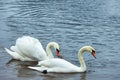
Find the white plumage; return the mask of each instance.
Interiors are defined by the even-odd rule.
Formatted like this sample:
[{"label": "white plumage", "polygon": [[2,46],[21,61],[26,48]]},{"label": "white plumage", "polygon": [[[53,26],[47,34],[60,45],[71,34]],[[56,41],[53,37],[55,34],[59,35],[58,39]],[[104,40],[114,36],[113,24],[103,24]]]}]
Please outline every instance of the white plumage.
[{"label": "white plumage", "polygon": [[53,47],[58,50],[59,50],[59,45],[55,42],[51,42],[47,45],[46,49],[47,51],[46,53],[42,46],[39,40],[35,38],[28,36],[24,36],[19,38],[16,40],[16,42],[15,46],[11,46],[11,50],[10,50],[6,48],[5,49],[13,58],[18,60],[25,61],[38,61],[45,60],[51,58],[53,58],[52,52],[51,52],[50,48]]},{"label": "white plumage", "polygon": [[90,46],[85,46],[81,48],[78,53],[78,58],[80,62],[80,67],[77,66],[63,59],[54,58],[52,59],[41,61],[39,62],[37,66],[31,67],[33,66],[29,66],[29,68],[37,70],[41,72],[53,72],[62,73],[66,73],[81,72],[85,72],[86,70],[86,65],[82,56],[82,54],[84,51],[88,51],[89,52],[96,58],[96,57],[95,53],[94,48],[93,48]]}]

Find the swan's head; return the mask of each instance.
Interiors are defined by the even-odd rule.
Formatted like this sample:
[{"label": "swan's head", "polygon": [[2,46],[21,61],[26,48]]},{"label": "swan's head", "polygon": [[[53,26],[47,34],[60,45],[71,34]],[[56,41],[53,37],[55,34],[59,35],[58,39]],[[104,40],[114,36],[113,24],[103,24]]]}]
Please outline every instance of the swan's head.
[{"label": "swan's head", "polygon": [[50,42],[49,44],[48,42],[48,47],[54,47],[55,51],[56,51],[56,55],[57,57],[61,57],[60,52],[60,48],[58,43],[54,42]]},{"label": "swan's head", "polygon": [[60,54],[60,48],[58,44],[59,43],[53,42],[54,45],[52,46],[54,47],[56,52],[56,56],[61,58],[62,56]]},{"label": "swan's head", "polygon": [[85,46],[81,48],[80,51],[82,54],[85,50],[86,51],[90,52],[93,56],[95,58],[96,58],[95,49],[93,47],[89,46]]}]

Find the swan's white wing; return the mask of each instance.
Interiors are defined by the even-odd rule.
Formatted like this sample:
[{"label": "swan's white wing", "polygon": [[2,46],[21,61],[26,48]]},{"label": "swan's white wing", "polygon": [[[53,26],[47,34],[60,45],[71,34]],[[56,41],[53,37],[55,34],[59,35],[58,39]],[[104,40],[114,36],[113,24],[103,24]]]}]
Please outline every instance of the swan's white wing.
[{"label": "swan's white wing", "polygon": [[25,60],[29,61],[33,61],[29,58],[27,57],[24,57],[20,55],[16,52],[14,52],[6,48],[5,47],[6,52],[10,54],[13,58],[14,59],[20,60],[23,61],[27,61]]},{"label": "swan's white wing", "polygon": [[43,60],[47,58],[46,52],[44,50],[41,44],[38,39],[36,39],[32,37],[27,36],[23,36],[23,37],[17,39],[16,44],[17,47],[21,53],[19,53],[30,58],[34,60]]},{"label": "swan's white wing", "polygon": [[40,61],[37,66],[41,66],[50,67],[63,67],[74,66],[74,65],[67,61],[63,59],[55,58],[51,58],[53,59],[43,60],[45,61]]},{"label": "swan's white wing", "polygon": [[10,51],[9,49],[5,48],[6,52],[10,54],[14,59],[18,59],[22,58],[20,55],[15,52]]},{"label": "swan's white wing", "polygon": [[18,46],[11,46],[11,48],[10,49],[15,52],[19,55],[25,57],[22,53],[23,52],[19,52],[21,51],[16,47]]},{"label": "swan's white wing", "polygon": [[48,68],[43,66],[39,67],[35,66],[37,67],[28,66],[28,68],[35,70],[42,72],[45,70],[49,69]]}]

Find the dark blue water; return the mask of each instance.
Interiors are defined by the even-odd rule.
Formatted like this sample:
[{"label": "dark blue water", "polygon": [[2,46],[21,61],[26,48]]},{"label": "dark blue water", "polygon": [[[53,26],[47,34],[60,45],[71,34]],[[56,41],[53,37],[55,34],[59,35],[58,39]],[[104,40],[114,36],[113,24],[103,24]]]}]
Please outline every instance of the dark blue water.
[{"label": "dark blue water", "polygon": [[[3,80],[111,80],[115,79],[116,80],[120,80],[120,53],[119,55],[120,49],[120,13],[120,1],[118,0],[0,0],[0,78]],[[67,60],[76,65],[79,66],[79,63],[77,57],[77,53],[80,47],[87,45],[90,45],[94,47],[96,51],[97,59],[95,59],[89,54],[85,53],[84,56],[85,61],[87,66],[87,72],[85,73],[71,74],[58,74],[50,73],[46,75],[43,74],[39,72],[28,69],[25,67],[21,65],[22,61],[15,61],[17,60],[9,61],[12,59],[10,55],[5,52],[4,47],[10,48],[9,47],[13,45],[14,45],[17,38],[23,36],[23,35],[27,35],[32,36],[39,39],[44,47],[44,49],[48,42],[52,41],[56,41],[60,45],[61,49],[61,53],[64,59]],[[27,64],[30,62],[26,63]]]}]

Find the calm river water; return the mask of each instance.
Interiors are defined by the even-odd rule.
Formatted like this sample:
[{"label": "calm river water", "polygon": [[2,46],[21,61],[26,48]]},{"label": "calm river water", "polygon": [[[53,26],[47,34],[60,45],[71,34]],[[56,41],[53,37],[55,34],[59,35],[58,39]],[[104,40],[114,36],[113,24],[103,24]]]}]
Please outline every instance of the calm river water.
[{"label": "calm river water", "polygon": [[[3,80],[115,80],[120,80],[120,4],[119,6],[120,2],[119,0],[0,0],[0,79]],[[83,55],[87,66],[87,72],[85,73],[69,74],[58,74],[50,73],[45,75],[39,72],[26,68],[20,63],[24,63],[23,62],[15,60],[9,61],[13,58],[10,55],[5,52],[4,47],[10,48],[9,47],[13,45],[14,45],[17,38],[23,36],[23,35],[27,35],[32,36],[39,39],[45,49],[46,44],[51,41],[55,41],[59,44],[61,49],[61,53],[64,59],[67,60],[76,65],[79,66],[79,63],[77,57],[77,53],[79,49],[83,46],[88,45],[90,45],[94,47],[96,51],[97,59],[94,59],[91,55],[86,53]],[[24,62],[27,64],[32,63],[30,62]]]}]

